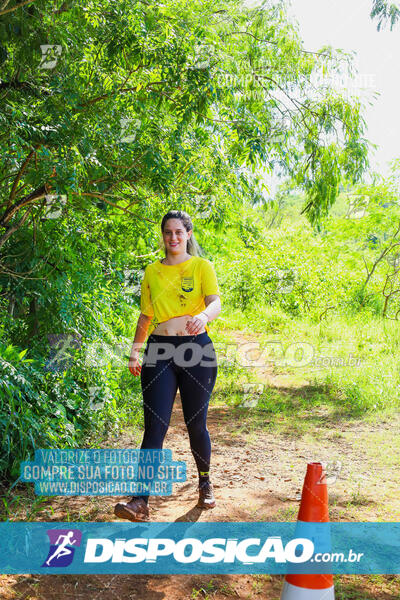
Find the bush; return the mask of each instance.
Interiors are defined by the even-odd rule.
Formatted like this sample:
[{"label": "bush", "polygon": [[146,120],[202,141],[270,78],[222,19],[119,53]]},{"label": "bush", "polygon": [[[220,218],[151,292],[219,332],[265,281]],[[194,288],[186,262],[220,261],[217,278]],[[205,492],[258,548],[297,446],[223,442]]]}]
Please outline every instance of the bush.
[{"label": "bush", "polygon": [[[119,430],[123,423],[140,419],[140,406],[133,393],[133,400],[127,401],[125,393],[127,384],[119,385],[120,374],[113,371],[109,365],[100,369],[87,368],[79,354],[75,356],[72,367],[62,372],[44,371],[41,359],[25,358],[27,350],[22,350],[10,344],[6,346],[0,342],[0,477],[4,479],[16,479],[20,472],[20,461],[33,459],[32,452],[39,448],[58,448],[86,446],[91,433],[96,433],[94,443],[98,443],[102,436]],[[97,397],[104,400],[103,406],[95,411],[91,405],[89,390],[89,386],[96,386]]]}]

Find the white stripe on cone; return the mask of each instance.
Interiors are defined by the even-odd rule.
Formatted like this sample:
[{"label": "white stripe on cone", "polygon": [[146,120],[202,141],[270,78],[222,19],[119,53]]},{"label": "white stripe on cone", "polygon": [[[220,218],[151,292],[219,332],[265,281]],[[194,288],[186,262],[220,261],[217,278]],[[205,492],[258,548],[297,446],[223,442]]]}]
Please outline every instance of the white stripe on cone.
[{"label": "white stripe on cone", "polygon": [[320,589],[310,589],[296,586],[285,581],[282,591],[281,600],[335,600],[334,586],[328,588]]}]

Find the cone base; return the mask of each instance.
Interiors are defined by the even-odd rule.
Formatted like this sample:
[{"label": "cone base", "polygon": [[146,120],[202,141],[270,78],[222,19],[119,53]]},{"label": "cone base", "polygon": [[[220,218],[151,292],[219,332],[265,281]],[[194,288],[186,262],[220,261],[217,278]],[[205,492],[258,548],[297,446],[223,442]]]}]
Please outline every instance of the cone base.
[{"label": "cone base", "polygon": [[281,600],[334,600],[335,596],[334,591],[334,585],[328,588],[320,589],[311,589],[299,587],[284,581],[284,585],[282,591]]}]

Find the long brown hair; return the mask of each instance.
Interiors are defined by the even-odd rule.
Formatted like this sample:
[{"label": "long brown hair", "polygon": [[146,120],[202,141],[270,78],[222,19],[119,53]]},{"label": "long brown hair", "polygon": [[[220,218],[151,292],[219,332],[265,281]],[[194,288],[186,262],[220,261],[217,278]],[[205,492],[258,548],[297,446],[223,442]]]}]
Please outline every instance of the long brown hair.
[{"label": "long brown hair", "polygon": [[[193,226],[191,218],[188,213],[184,211],[176,210],[169,211],[163,216],[161,224],[161,231],[163,234],[165,225],[168,219],[174,218],[182,221],[183,225],[187,231],[192,231],[192,235],[190,237],[187,241],[186,252],[194,256],[202,256],[203,254],[202,248],[200,246],[194,236],[193,230]],[[160,249],[165,249],[162,237],[160,239]]]}]

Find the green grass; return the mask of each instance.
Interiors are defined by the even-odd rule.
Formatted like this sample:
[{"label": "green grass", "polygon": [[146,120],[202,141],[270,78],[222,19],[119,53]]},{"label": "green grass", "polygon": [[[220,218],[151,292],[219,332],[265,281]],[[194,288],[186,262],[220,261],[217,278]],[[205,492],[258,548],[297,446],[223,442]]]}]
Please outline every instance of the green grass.
[{"label": "green grass", "polygon": [[346,575],[348,576],[334,575],[335,596],[336,600],[398,600],[400,597],[400,577],[396,575]]},{"label": "green grass", "polygon": [[[341,315],[327,318],[320,323],[314,323],[309,319],[290,319],[276,308],[259,307],[257,311],[243,314],[242,323],[251,324],[255,335],[242,329],[242,335],[258,342],[258,357],[262,351],[263,363],[274,376],[284,373],[289,375],[290,389],[276,391],[268,385],[258,400],[257,407],[268,413],[291,416],[305,410],[318,407],[325,410],[332,420],[343,418],[373,418],[373,414],[389,415],[400,410],[400,323],[373,317],[367,312],[345,317]],[[217,383],[220,399],[236,407],[243,403],[243,384],[250,382],[256,383],[264,380],[260,367],[255,365],[250,368],[244,365],[239,355],[242,364],[220,366]],[[238,326],[237,310],[233,315],[225,318],[226,335]],[[224,330],[220,328],[212,337],[222,344]],[[319,361],[321,366],[310,364],[312,359]],[[305,350],[305,356],[302,361],[301,344]],[[254,355],[248,354],[248,358],[257,358],[257,350]],[[275,357],[271,348],[276,348]],[[310,383],[304,388],[305,380]]]}]

